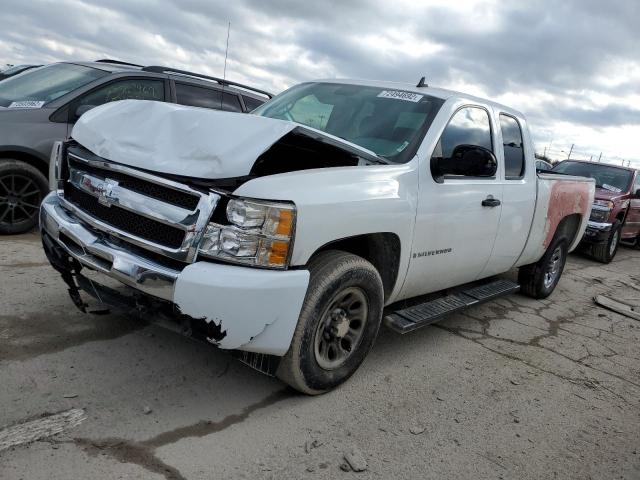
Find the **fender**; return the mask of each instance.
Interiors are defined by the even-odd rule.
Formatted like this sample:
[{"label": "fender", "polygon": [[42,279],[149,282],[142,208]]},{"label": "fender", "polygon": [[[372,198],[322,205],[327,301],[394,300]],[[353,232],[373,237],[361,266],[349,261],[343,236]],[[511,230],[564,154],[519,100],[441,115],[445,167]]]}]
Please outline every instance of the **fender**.
[{"label": "fender", "polygon": [[400,241],[400,256],[397,279],[387,302],[392,301],[398,294],[408,267],[417,205],[417,160],[405,164],[325,168],[284,173],[253,179],[239,187],[233,194],[240,196],[272,200],[294,201],[297,211],[297,221],[291,263],[291,267],[301,267],[307,264],[312,255],[326,245],[350,237],[384,232],[395,234]]}]

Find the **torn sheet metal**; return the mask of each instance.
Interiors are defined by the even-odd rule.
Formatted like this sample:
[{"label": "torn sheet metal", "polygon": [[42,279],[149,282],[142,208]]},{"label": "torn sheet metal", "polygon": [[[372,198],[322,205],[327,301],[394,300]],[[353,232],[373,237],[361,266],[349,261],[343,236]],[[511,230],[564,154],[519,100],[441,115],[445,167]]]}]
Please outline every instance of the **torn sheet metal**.
[{"label": "torn sheet metal", "polygon": [[298,319],[309,281],[309,272],[305,270],[273,271],[231,265],[197,262],[186,267],[176,281],[174,295],[174,302],[182,314],[195,319],[201,319],[215,324],[226,334],[214,343],[224,349],[240,349],[282,356],[288,350]]},{"label": "torn sheet metal", "polygon": [[239,177],[248,174],[256,159],[274,143],[297,126],[295,123],[253,115],[219,111],[160,102],[136,100],[125,100],[106,104],[91,110],[80,117],[73,129],[72,136],[75,140],[98,156],[135,167],[168,174],[185,175],[202,179]]}]

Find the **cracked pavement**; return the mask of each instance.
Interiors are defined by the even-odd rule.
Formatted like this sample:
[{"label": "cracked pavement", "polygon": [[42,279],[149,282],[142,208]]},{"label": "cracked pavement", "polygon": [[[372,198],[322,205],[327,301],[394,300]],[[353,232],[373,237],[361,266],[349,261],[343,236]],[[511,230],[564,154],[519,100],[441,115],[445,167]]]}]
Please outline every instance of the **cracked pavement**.
[{"label": "cracked pavement", "polygon": [[[83,422],[64,427],[62,433],[0,451],[0,479],[138,478],[153,479],[272,478],[398,478],[639,479],[640,470],[640,322],[595,305],[592,297],[602,293],[640,305],[640,251],[622,247],[613,263],[604,266],[580,255],[571,255],[558,288],[548,300],[538,301],[514,294],[452,316],[438,324],[400,337],[385,328],[361,369],[341,388],[320,397],[301,397],[276,380],[253,371],[221,351],[135,319],[119,315],[87,316],[75,310],[57,273],[47,265],[36,234],[0,239],[0,432],[60,412],[83,410]],[[343,455],[355,446],[369,463],[366,472],[342,472]]]}]

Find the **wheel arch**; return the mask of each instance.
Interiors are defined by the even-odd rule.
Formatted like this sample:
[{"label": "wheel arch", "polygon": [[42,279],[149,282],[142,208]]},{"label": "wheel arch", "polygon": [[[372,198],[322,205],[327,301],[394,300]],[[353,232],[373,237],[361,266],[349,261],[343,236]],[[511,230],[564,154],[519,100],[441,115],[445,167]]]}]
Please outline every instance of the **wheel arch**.
[{"label": "wheel arch", "polygon": [[354,254],[359,256],[370,262],[376,269],[380,275],[383,284],[385,301],[388,299],[397,284],[401,257],[401,242],[399,237],[396,233],[388,232],[381,232],[377,233],[369,233],[342,238],[327,243],[318,248],[309,258],[313,258],[321,252],[329,250],[339,250]]},{"label": "wheel arch", "polygon": [[21,147],[11,147],[0,148],[0,162],[4,160],[20,160],[36,168],[46,177],[48,177],[48,158],[43,157],[41,154],[33,150]]},{"label": "wheel arch", "polygon": [[575,213],[566,216],[560,221],[558,225],[554,234],[554,238],[561,235],[567,238],[570,249],[571,251],[571,247],[575,242],[581,239],[576,238],[582,223],[583,217],[579,213]]}]

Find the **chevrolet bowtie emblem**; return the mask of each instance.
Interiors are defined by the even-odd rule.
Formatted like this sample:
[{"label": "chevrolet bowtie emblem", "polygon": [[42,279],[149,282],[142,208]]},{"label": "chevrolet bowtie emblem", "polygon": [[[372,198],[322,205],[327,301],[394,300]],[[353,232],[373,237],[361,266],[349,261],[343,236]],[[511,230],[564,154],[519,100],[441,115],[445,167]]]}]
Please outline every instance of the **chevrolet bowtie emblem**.
[{"label": "chevrolet bowtie emblem", "polygon": [[98,201],[101,205],[109,207],[114,203],[118,203],[117,188],[119,184],[116,180],[107,179],[100,185],[95,187],[98,194]]}]

